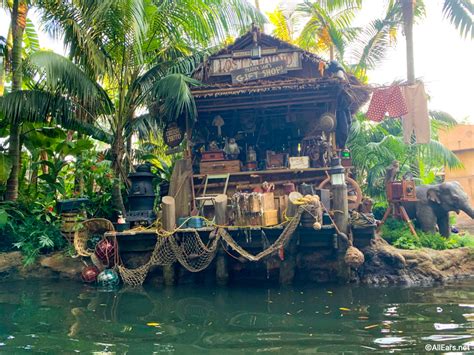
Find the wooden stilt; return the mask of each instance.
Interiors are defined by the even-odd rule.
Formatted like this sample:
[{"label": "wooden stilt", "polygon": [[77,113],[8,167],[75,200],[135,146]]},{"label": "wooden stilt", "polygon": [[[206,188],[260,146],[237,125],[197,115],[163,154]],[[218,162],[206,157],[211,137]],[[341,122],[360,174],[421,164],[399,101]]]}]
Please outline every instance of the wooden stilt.
[{"label": "wooden stilt", "polygon": [[[223,285],[227,284],[229,276],[226,254],[221,245],[218,250],[216,260],[216,280],[219,285]],[[227,195],[221,194],[216,196],[214,200],[215,212],[215,220],[216,224],[221,226],[226,225],[227,221],[227,204],[228,200]]]},{"label": "wooden stilt", "polygon": [[296,266],[297,246],[297,233],[296,231],[289,241],[287,246],[284,251],[284,260],[282,260],[280,264],[279,275],[279,283],[282,285],[291,285],[294,279]]},{"label": "wooden stilt", "polygon": [[[162,200],[162,204],[163,228],[167,231],[173,231],[176,226],[175,199],[172,196],[165,196]],[[174,263],[172,264],[163,266],[163,271],[164,283],[169,286],[174,285],[176,277],[175,274],[175,267]]]}]

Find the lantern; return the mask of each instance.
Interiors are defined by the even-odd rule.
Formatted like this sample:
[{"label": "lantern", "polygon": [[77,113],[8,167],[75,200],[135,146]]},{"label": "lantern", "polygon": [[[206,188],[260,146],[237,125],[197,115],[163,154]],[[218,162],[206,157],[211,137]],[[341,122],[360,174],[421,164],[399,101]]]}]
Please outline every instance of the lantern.
[{"label": "lantern", "polygon": [[99,276],[100,270],[95,266],[87,266],[82,270],[81,277],[84,282],[89,283],[93,283],[96,281],[98,274]]},{"label": "lantern", "polygon": [[103,271],[97,276],[97,282],[100,286],[105,287],[113,287],[118,285],[120,281],[118,274],[113,270],[111,269],[107,269]]},{"label": "lantern", "polygon": [[329,171],[331,178],[331,185],[336,186],[340,186],[345,185],[345,170],[343,166],[342,166],[339,158],[333,158],[331,161],[331,167]]},{"label": "lantern", "polygon": [[106,239],[102,239],[101,241],[97,243],[95,250],[95,253],[100,260],[106,265],[108,266],[112,266],[114,264],[115,246],[110,240]]}]

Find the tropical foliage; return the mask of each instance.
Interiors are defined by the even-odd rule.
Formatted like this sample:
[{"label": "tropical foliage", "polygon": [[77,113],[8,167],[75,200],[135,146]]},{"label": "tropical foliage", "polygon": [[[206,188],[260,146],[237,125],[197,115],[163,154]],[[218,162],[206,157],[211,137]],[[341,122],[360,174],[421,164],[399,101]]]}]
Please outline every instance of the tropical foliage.
[{"label": "tropical foliage", "polygon": [[383,182],[386,169],[394,160],[398,160],[400,164],[400,176],[410,171],[414,176],[415,180],[420,184],[427,184],[434,183],[441,178],[445,166],[453,168],[462,166],[459,159],[438,141],[438,131],[456,123],[454,119],[446,113],[438,112],[431,112],[431,124],[432,138],[429,144],[406,144],[403,139],[403,133],[400,120],[394,119],[387,119],[378,124],[367,120],[363,114],[358,114],[352,125],[347,145],[351,151],[357,179],[367,195],[383,200],[385,193],[384,182]]}]

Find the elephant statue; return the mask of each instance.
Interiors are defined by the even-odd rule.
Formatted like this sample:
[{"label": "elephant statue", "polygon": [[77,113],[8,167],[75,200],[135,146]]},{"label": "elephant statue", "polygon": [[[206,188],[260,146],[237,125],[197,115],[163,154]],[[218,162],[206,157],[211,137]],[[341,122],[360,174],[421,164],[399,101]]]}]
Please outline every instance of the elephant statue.
[{"label": "elephant statue", "polygon": [[435,185],[422,185],[416,187],[416,193],[418,201],[411,205],[404,206],[410,218],[416,218],[419,225],[424,232],[428,232],[435,233],[437,224],[439,229],[439,233],[448,238],[450,234],[449,215],[449,211],[455,211],[458,215],[462,210],[474,220],[474,209],[469,203],[469,197],[458,182],[453,182],[446,182]]}]

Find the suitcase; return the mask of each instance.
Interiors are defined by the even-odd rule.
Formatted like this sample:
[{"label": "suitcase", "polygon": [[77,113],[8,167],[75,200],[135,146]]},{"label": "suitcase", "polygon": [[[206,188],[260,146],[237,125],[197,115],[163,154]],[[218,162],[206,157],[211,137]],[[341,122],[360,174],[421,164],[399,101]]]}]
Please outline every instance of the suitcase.
[{"label": "suitcase", "polygon": [[213,174],[230,173],[241,172],[241,162],[238,160],[222,160],[220,161],[201,161],[200,166],[200,174]]}]

